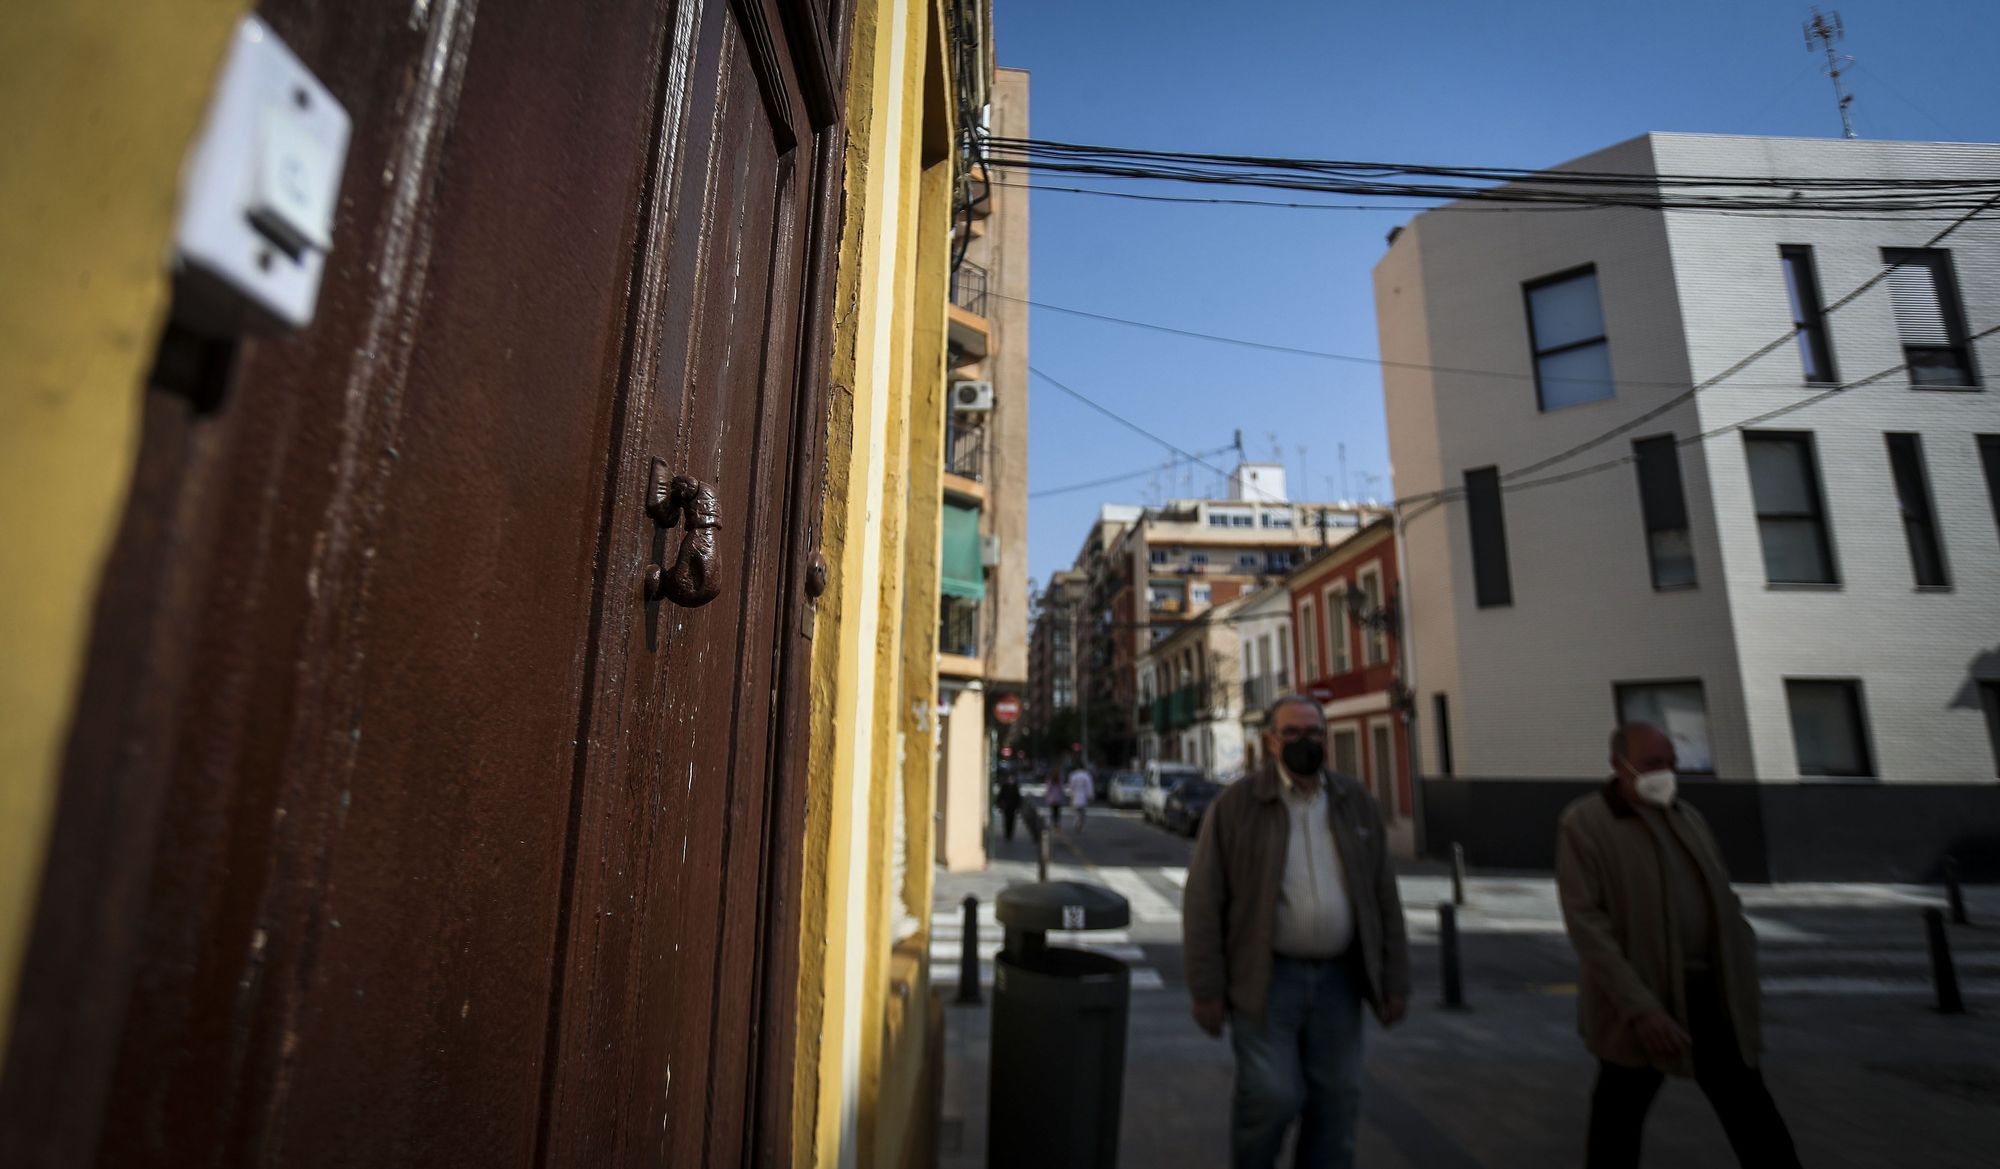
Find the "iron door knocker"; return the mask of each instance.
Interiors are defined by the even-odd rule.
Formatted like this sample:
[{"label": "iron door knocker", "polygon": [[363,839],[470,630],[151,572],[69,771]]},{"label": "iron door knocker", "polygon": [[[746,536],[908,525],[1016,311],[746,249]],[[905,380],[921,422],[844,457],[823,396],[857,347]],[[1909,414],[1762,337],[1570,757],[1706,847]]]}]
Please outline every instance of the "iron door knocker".
[{"label": "iron door knocker", "polygon": [[654,458],[645,510],[662,529],[682,525],[685,534],[671,568],[649,563],[644,577],[648,601],[665,600],[686,608],[700,607],[715,599],[721,590],[716,532],[719,527],[719,502],[713,487],[688,474],[669,477],[664,461]]}]

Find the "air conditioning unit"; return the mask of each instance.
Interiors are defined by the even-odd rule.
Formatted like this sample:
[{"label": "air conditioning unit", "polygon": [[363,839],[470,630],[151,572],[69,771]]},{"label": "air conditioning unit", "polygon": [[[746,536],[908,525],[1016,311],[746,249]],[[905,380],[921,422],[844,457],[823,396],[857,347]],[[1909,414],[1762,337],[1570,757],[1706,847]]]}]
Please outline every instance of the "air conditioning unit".
[{"label": "air conditioning unit", "polygon": [[982,565],[987,568],[997,568],[1001,561],[1001,549],[1000,538],[996,535],[986,535],[981,538]]},{"label": "air conditioning unit", "polygon": [[950,403],[952,411],[957,413],[990,412],[993,408],[994,391],[991,381],[968,381],[954,381],[951,386]]}]

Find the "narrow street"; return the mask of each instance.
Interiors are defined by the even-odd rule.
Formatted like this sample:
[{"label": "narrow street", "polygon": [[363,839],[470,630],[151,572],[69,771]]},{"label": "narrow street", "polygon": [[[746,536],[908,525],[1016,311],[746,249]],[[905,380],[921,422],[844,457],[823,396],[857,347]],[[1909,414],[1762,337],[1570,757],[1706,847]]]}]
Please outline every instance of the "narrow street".
[{"label": "narrow street", "polygon": [[[2000,891],[1990,886],[1968,891],[1973,926],[1953,928],[1952,942],[1970,1016],[1951,1018],[1935,1012],[1920,910],[1943,903],[1936,890],[1888,885],[1775,885],[1739,889],[1761,938],[1768,1076],[1808,1166],[1989,1166],[2000,1110]],[[1450,896],[1449,878],[1434,866],[1420,866],[1400,878],[1413,941],[1414,992],[1411,1019],[1391,1034],[1371,1027],[1360,1143],[1362,1164],[1417,1169],[1530,1169],[1578,1163],[1593,1067],[1574,1032],[1574,967],[1548,877],[1474,874],[1460,918],[1467,1010],[1440,1007],[1436,905]],[[1188,1017],[1182,972],[1179,903],[1193,842],[1141,821],[1139,813],[1093,808],[1080,835],[1068,822],[1055,839],[1050,878],[1098,883],[1125,895],[1133,908],[1130,928],[1062,938],[1118,956],[1134,967],[1121,1137],[1121,1165],[1165,1169],[1225,1165],[1232,1068],[1229,1044],[1202,1036]],[[1035,878],[1034,847],[1024,827],[1011,843],[997,838],[985,873],[939,874],[933,920],[933,978],[947,1002],[942,1165],[983,1166],[991,956],[1002,944],[991,901],[1006,884]],[[1647,1132],[1648,1165],[1730,1165],[1721,1129],[1693,1084],[1669,1083],[1655,1107]],[[981,1007],[955,1005],[966,895],[980,898]]]}]

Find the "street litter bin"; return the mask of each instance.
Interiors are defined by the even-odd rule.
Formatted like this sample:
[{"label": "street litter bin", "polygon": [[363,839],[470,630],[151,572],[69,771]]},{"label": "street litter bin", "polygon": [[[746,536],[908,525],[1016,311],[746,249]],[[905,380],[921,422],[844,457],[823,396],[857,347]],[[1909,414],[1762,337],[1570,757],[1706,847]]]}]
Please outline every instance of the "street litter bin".
[{"label": "street litter bin", "polygon": [[995,959],[987,1124],[987,1169],[1112,1169],[1116,1165],[1131,976],[1126,964],[1108,955],[1048,944],[1047,931],[1121,928],[1131,920],[1127,901],[1108,889],[1076,882],[1016,883],[996,898],[996,917],[1005,930],[1004,948]]}]

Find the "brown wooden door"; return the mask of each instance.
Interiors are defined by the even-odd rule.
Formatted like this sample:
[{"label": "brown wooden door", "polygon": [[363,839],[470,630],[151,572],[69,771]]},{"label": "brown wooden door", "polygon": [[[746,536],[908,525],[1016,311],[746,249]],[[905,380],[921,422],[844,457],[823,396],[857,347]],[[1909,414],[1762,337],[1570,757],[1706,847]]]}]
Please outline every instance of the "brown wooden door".
[{"label": "brown wooden door", "polygon": [[[0,1163],[11,1165],[723,1165],[782,1159],[796,881],[804,559],[814,540],[830,213],[839,157],[833,65],[817,6],[722,0],[609,0],[589,5],[473,0],[347,5],[271,0],[260,11],[349,107],[356,129],[320,319],[300,337],[244,347],[212,409],[151,392],[138,478],[106,579],[0,1098]],[[645,601],[645,567],[679,548],[641,506],[654,457],[716,490],[720,596],[698,609]]]}]

